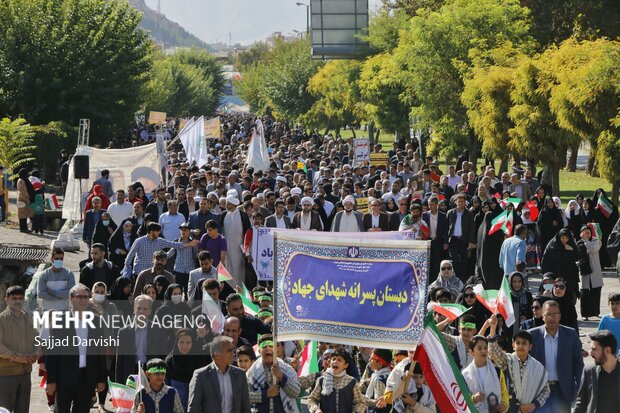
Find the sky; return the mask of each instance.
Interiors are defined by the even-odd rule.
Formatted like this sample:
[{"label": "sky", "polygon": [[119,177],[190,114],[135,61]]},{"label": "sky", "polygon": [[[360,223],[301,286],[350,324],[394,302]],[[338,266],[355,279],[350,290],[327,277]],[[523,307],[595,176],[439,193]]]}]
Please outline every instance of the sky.
[{"label": "sky", "polygon": [[[160,0],[162,13],[169,19],[178,23],[191,33],[208,43],[213,43],[217,41],[229,43],[229,32],[232,36],[232,44],[239,43],[243,45],[247,45],[259,40],[263,40],[274,32],[281,32],[286,35],[294,35],[293,30],[306,31],[306,7],[295,5],[299,0]],[[369,6],[372,11],[381,4],[381,0],[369,0]],[[157,9],[157,0],[146,0],[146,4],[153,9]],[[301,1],[309,5],[309,0]]]}]

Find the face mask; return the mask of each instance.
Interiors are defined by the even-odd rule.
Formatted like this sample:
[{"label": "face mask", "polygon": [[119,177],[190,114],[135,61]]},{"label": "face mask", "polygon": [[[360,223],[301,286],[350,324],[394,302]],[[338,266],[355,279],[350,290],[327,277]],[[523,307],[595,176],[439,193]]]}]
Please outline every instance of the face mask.
[{"label": "face mask", "polygon": [[61,269],[63,265],[63,260],[54,260],[53,263],[53,267],[57,269]]},{"label": "face mask", "polygon": [[104,301],[105,301],[105,295],[103,294],[93,294],[93,298],[95,302],[100,303]]},{"label": "face mask", "polygon": [[109,221],[107,220],[103,220],[102,222],[103,226],[107,226],[106,227],[109,225]]},{"label": "face mask", "polygon": [[544,290],[549,291],[551,291],[553,288],[553,284],[544,284],[543,286]]},{"label": "face mask", "polygon": [[171,295],[171,300],[174,304],[178,304],[181,303],[182,299],[182,295],[173,295],[172,297]]}]

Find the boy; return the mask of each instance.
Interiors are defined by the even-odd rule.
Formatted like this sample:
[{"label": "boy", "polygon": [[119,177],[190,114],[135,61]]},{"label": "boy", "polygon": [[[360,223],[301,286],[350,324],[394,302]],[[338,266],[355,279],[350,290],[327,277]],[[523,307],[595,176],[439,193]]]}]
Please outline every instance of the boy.
[{"label": "boy", "polygon": [[357,412],[361,413],[366,411],[366,407],[362,393],[354,378],[346,374],[347,369],[351,359],[348,353],[343,348],[336,348],[332,354],[329,368],[317,380],[315,386],[308,399],[308,408],[310,413],[353,412]]},{"label": "boy", "polygon": [[386,413],[391,410],[391,406],[382,408],[376,408],[376,402],[384,393],[386,386],[387,379],[391,372],[390,366],[392,361],[392,353],[390,350],[378,349],[374,349],[370,357],[368,364],[372,372],[365,395],[364,400],[366,404],[369,408],[368,412],[382,413]]},{"label": "boy", "polygon": [[532,347],[532,335],[527,331],[519,331],[513,337],[513,354],[503,352],[497,343],[496,331],[498,322],[497,315],[493,314],[485,323],[482,329],[484,332],[490,325],[489,345],[488,350],[491,361],[502,370],[508,369],[512,380],[511,386],[520,408],[520,412],[531,412],[543,406],[550,394],[547,372],[542,364],[528,354]]},{"label": "boy", "polygon": [[608,299],[608,303],[612,312],[603,316],[598,326],[598,330],[606,329],[611,331],[615,337],[618,343],[620,343],[620,293],[610,293]]},{"label": "boy", "polygon": [[236,353],[236,358],[238,367],[242,369],[246,373],[252,365],[256,359],[256,355],[252,347],[244,345],[237,348]]},{"label": "boy", "polygon": [[132,410],[132,413],[154,413],[158,412],[163,413],[169,412],[174,413],[184,413],[184,409],[178,394],[174,388],[164,384],[166,373],[166,364],[164,360],[157,358],[148,360],[146,366],[146,375],[148,382],[148,389],[142,389],[136,396]]},{"label": "boy", "polygon": [[[459,336],[454,336],[445,332],[441,332],[448,348],[452,353],[455,362],[460,370],[469,365],[473,361],[473,357],[468,350],[468,346],[471,339],[477,333],[476,318],[470,314],[465,314],[459,318]],[[444,326],[451,322],[446,318],[444,321],[440,322],[437,326],[440,331],[442,331]]]}]

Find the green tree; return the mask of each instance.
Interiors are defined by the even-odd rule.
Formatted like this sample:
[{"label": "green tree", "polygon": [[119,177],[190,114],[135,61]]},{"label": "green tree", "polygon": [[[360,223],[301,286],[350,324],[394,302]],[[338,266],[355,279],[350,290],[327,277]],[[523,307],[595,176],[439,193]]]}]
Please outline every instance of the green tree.
[{"label": "green tree", "polygon": [[404,10],[397,8],[391,10],[389,6],[384,5],[371,16],[367,32],[361,36],[362,40],[368,43],[371,51],[375,53],[386,52],[390,52],[398,46],[399,36],[399,32],[406,26],[409,16]]},{"label": "green tree", "polygon": [[33,129],[23,118],[19,118],[12,121],[8,118],[3,118],[0,122],[0,164],[6,168],[16,170],[22,165],[35,160],[32,155],[36,149],[33,139],[34,135]]},{"label": "green tree", "polygon": [[176,61],[196,67],[202,71],[204,80],[210,83],[213,90],[214,91],[213,98],[217,99],[216,106],[223,93],[223,92],[226,81],[221,65],[213,55],[204,50],[196,49],[187,49],[185,50],[180,50],[169,57],[172,61]]},{"label": "green tree", "polygon": [[37,125],[61,119],[75,126],[81,118],[91,118],[91,140],[107,137],[125,128],[142,103],[141,92],[152,61],[152,45],[146,33],[138,27],[142,15],[124,0],[5,0],[0,3],[0,113],[16,116],[22,115]]},{"label": "green tree", "polygon": [[269,45],[265,42],[256,42],[247,49],[237,53],[233,57],[233,63],[238,70],[242,70],[253,65],[261,60],[264,56],[268,54],[269,50]]},{"label": "green tree", "polygon": [[421,9],[430,10],[438,10],[448,0],[385,0],[384,4],[387,8],[395,10],[404,12],[410,16],[416,15],[417,11]]}]

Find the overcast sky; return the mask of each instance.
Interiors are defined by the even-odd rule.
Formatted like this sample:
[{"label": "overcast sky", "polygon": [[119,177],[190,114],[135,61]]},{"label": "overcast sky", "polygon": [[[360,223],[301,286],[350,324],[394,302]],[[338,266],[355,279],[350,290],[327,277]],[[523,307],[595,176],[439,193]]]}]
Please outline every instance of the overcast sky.
[{"label": "overcast sky", "polygon": [[[232,36],[232,43],[249,44],[257,40],[263,40],[274,32],[281,32],[285,34],[294,34],[293,30],[306,31],[306,8],[295,4],[298,0],[160,0],[162,13],[170,19],[180,24],[187,30],[201,39],[209,43],[220,41],[228,44],[229,32]],[[368,0],[371,10],[381,4],[381,0]],[[157,8],[157,0],[146,0],[147,5],[153,9]],[[305,4],[309,4],[309,0],[305,0]]]}]

